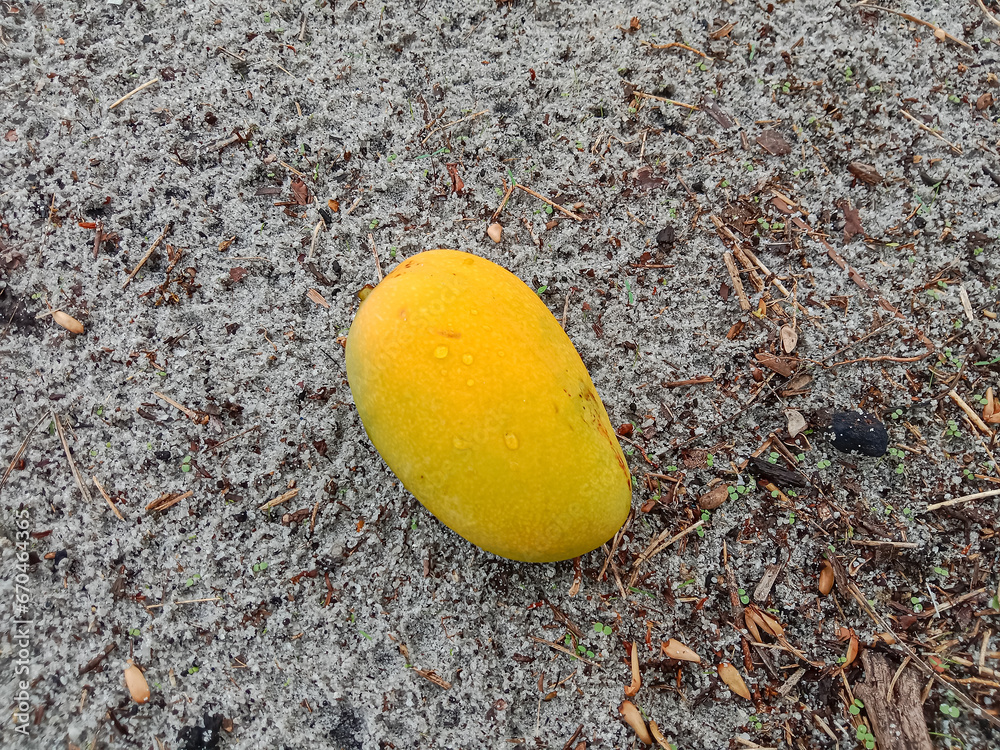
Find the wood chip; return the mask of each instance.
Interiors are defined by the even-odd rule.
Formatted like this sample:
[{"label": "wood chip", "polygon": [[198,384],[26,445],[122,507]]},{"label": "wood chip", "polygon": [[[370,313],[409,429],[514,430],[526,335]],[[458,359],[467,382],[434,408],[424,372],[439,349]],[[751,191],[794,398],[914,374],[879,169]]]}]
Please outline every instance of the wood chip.
[{"label": "wood chip", "polygon": [[299,494],[299,488],[292,488],[279,496],[259,506],[258,510],[267,511],[282,504],[295,497]]},{"label": "wood chip", "polygon": [[745,311],[749,311],[751,306],[746,296],[740,276],[739,271],[735,263],[732,253],[728,251],[724,253],[723,258],[733,287],[736,292],[739,302],[741,310]]},{"label": "wood chip", "polygon": [[896,669],[884,654],[868,649],[862,654],[862,662],[865,672],[865,682],[855,686],[855,692],[865,704],[865,710],[871,719],[879,750],[933,750],[933,745],[925,722],[921,697],[921,682],[915,670],[905,670],[889,691]]}]

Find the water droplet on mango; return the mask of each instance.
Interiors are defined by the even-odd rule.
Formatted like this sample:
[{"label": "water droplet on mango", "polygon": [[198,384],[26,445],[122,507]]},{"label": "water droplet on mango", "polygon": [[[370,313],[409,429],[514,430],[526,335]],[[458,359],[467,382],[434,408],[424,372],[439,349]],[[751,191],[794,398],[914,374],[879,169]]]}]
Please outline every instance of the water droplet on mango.
[{"label": "water droplet on mango", "polygon": [[504,440],[507,447],[513,450],[519,448],[519,442],[517,437],[512,433],[505,433]]},{"label": "water droplet on mango", "polygon": [[448,348],[445,346],[438,346],[434,352],[434,356],[439,359],[444,359],[448,354]]},{"label": "water droplet on mango", "polygon": [[465,354],[462,358],[463,363],[467,365],[471,365],[473,361],[473,356],[470,354]]}]

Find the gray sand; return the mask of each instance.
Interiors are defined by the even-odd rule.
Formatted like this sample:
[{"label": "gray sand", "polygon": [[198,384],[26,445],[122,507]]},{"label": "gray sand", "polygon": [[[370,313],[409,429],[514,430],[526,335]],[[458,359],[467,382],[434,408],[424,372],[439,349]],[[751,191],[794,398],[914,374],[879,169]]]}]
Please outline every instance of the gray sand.
[{"label": "gray sand", "polygon": [[[903,3],[900,7],[974,46],[968,50],[898,16],[812,0],[772,5],[550,2],[350,4],[295,4],[29,4],[0,17],[0,402],[0,471],[40,419],[0,501],[1,633],[2,747],[212,747],[182,730],[223,718],[219,747],[454,748],[562,747],[578,727],[589,748],[633,747],[634,736],[616,713],[630,679],[625,643],[639,642],[644,685],[634,700],[679,748],[834,747],[813,713],[849,748],[856,735],[840,697],[838,626],[852,627],[865,645],[878,629],[843,592],[820,601],[815,592],[822,554],[832,542],[845,563],[868,560],[854,579],[885,617],[916,596],[931,611],[927,583],[997,592],[996,497],[968,505],[971,515],[919,514],[926,504],[994,487],[961,473],[998,473],[952,400],[929,401],[966,361],[958,391],[969,402],[995,384],[998,324],[981,313],[997,309],[998,108],[976,109],[979,96],[996,90],[1000,32],[972,2]],[[889,422],[890,444],[915,448],[901,460],[842,456],[815,433],[803,464],[815,485],[787,501],[750,488],[711,513],[705,532],[655,556],[625,600],[601,550],[583,557],[580,593],[570,597],[574,564],[520,565],[479,551],[441,525],[402,488],[370,444],[351,402],[341,347],[364,285],[377,282],[370,232],[385,271],[424,248],[455,247],[487,257],[523,278],[561,319],[583,358],[615,424],[635,423],[628,448],[636,515],[613,560],[625,583],[635,559],[661,531],[672,536],[702,517],[695,499],[715,480],[751,487],[752,475],[732,473],[786,420],[782,409],[864,408]],[[797,314],[799,371],[813,380],[796,383],[761,366],[754,354],[777,350],[778,311],[764,324],[738,307],[711,215],[721,216],[806,308]],[[785,624],[788,641],[817,663],[785,696],[775,692],[795,671],[795,657],[770,649],[776,679],[760,663],[747,675],[723,567],[723,544],[736,585],[752,594],[769,564],[785,563],[765,605]],[[947,653],[977,660],[983,632],[1000,628],[989,592],[909,631],[920,653],[955,639]],[[964,708],[956,720],[937,709],[949,699],[936,687],[926,705],[930,730],[985,749],[990,728]],[[771,201],[780,191],[877,292],[869,295]],[[582,213],[577,223],[518,190],[504,209],[499,246],[484,233],[509,177]],[[681,477],[687,492],[645,512],[647,471]],[[830,503],[852,512],[855,538],[908,540],[896,558],[846,541],[847,521]],[[128,657],[144,668],[153,699],[137,707],[121,679]],[[715,674],[721,660],[738,665],[757,696],[749,702],[730,693]],[[674,636],[702,655],[703,666],[664,663],[657,645]],[[531,639],[561,643],[576,625],[595,667]],[[732,121],[653,99],[631,100],[627,88],[697,106],[710,96]],[[49,410],[58,413],[89,497],[75,483]],[[87,332],[75,336],[43,316],[47,303],[83,322]],[[927,355],[917,330],[935,347],[928,359],[828,365],[850,358]],[[28,680],[29,727],[16,731],[18,680]],[[780,133],[789,153],[772,156],[756,142],[768,128]],[[862,228],[845,244],[843,200],[858,208]],[[144,509],[163,492],[192,494],[161,513]],[[31,563],[18,563],[18,519],[30,530]],[[168,224],[167,236],[128,287],[122,283]],[[883,183],[855,180],[849,162],[872,165]],[[299,493],[268,513],[257,508],[295,486]],[[972,688],[980,706],[997,711],[996,692]],[[115,518],[91,478],[104,485],[125,518]],[[679,48],[653,49],[641,43],[683,42],[713,59]],[[705,386],[663,387],[699,375],[715,378]],[[92,671],[80,671],[111,643],[117,648]],[[13,608],[21,591],[29,594],[22,627]],[[111,103],[150,79],[160,79],[111,110]],[[153,391],[198,412],[193,422]],[[92,222],[115,236],[97,248]],[[974,320],[964,316],[958,284],[968,293]],[[742,195],[749,225],[730,216]],[[753,309],[761,296],[743,275]],[[456,194],[448,164],[465,184]],[[978,673],[953,664],[956,678]],[[670,224],[673,244],[656,238]]]}]

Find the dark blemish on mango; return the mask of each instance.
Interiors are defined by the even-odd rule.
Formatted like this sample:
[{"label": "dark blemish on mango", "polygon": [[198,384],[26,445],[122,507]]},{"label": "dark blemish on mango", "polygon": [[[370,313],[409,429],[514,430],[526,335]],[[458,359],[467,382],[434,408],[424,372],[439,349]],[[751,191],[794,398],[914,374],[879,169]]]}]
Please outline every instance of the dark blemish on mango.
[{"label": "dark blemish on mango", "polygon": [[461,338],[461,333],[453,331],[436,331],[436,334],[442,336],[453,339]]}]

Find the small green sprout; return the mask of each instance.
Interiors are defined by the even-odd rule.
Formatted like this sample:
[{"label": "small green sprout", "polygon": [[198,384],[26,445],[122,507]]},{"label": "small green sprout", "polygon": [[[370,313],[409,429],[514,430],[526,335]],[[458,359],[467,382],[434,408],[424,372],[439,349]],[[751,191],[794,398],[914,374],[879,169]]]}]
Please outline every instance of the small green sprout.
[{"label": "small green sprout", "polygon": [[862,708],[864,708],[864,703],[859,699],[854,699],[853,703],[848,709],[850,714],[855,716],[859,715]]},{"label": "small green sprout", "polygon": [[874,750],[876,743],[875,738],[866,724],[860,724],[856,731],[856,738],[863,743],[866,750]]},{"label": "small green sprout", "polygon": [[181,471],[186,473],[192,471],[191,462],[192,458],[189,454],[182,459],[181,466]]},{"label": "small green sprout", "polygon": [[737,592],[739,596],[740,600],[743,605],[748,605],[750,602],[750,598],[747,594],[745,590],[740,587]]},{"label": "small green sprout", "polygon": [[706,464],[708,468],[713,468],[714,464],[714,455],[712,454],[707,454],[706,457]]},{"label": "small green sprout", "polygon": [[600,635],[604,636],[612,634],[612,628],[599,622],[595,622],[593,625],[594,632]]},{"label": "small green sprout", "polygon": [[961,715],[961,710],[957,704],[956,696],[950,690],[946,695],[946,701],[940,705],[941,712],[952,718],[957,718]]}]

